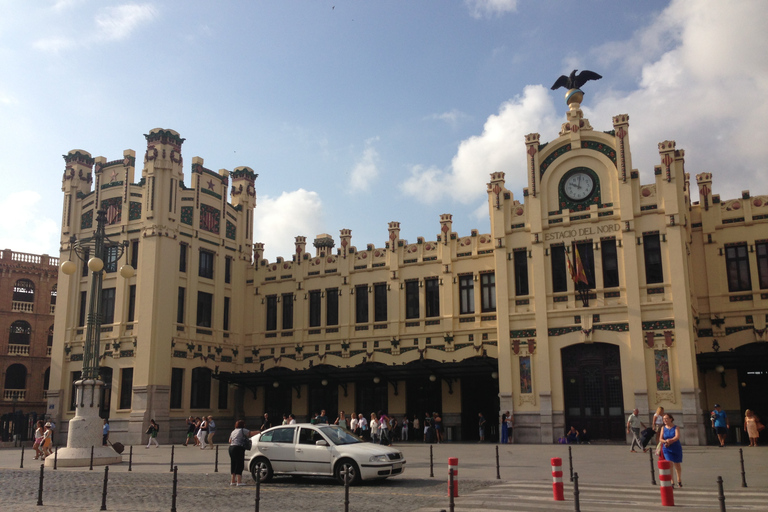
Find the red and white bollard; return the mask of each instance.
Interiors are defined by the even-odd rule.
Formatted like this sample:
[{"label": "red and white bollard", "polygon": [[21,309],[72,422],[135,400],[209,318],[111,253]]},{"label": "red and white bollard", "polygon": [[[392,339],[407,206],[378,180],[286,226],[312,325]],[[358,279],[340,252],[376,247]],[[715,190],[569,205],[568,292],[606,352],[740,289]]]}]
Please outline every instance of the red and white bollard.
[{"label": "red and white bollard", "polygon": [[553,496],[555,501],[564,501],[563,480],[562,459],[557,457],[551,459],[552,470],[553,486]]},{"label": "red and white bollard", "polygon": [[451,491],[453,497],[459,497],[458,488],[458,458],[452,457],[448,459],[449,472],[450,470],[453,475],[453,490],[451,490],[449,481],[448,488],[448,495],[451,496]]},{"label": "red and white bollard", "polygon": [[673,488],[672,469],[672,463],[665,460],[659,460],[658,463],[659,479],[661,496],[662,506],[674,506]]}]

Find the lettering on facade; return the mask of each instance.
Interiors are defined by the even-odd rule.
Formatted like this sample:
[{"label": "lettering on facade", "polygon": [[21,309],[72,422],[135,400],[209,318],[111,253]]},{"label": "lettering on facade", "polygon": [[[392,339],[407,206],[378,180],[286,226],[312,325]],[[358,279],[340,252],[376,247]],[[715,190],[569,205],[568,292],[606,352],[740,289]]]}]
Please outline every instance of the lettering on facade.
[{"label": "lettering on facade", "polygon": [[598,235],[620,231],[620,224],[616,223],[611,224],[592,226],[587,226],[579,228],[575,228],[558,231],[551,231],[544,233],[544,241],[555,241],[578,237],[585,237],[594,235]]}]

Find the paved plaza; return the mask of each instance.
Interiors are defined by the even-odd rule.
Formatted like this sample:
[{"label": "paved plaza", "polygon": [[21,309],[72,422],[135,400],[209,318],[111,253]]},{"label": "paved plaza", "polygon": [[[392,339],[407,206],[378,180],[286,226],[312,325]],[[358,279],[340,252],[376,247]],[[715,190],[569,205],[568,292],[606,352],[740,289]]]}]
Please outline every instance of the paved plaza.
[{"label": "paved plaza", "polygon": [[[432,512],[449,509],[446,491],[448,457],[459,457],[459,497],[455,502],[456,511],[507,510],[574,510],[573,485],[569,479],[568,445],[499,445],[499,480],[496,468],[496,445],[451,443],[432,446],[435,477],[430,477],[430,446],[422,444],[400,444],[408,462],[403,476],[350,488],[350,511],[386,510]],[[764,447],[743,449],[747,488],[743,488],[738,447],[684,447],[683,489],[674,489],[676,507],[699,511],[719,511],[717,476],[723,476],[727,510],[768,510],[768,450]],[[579,502],[582,511],[635,510],[653,510],[661,505],[659,487],[651,484],[651,467],[649,454],[631,454],[627,445],[581,445],[572,447],[573,469],[579,476]],[[105,467],[44,469],[43,506],[37,506],[40,465],[31,449],[25,449],[24,468],[20,468],[21,448],[0,448],[0,511],[26,511],[65,508],[77,511],[100,511]],[[226,445],[220,445],[218,473],[215,469],[215,451],[175,445],[174,464],[178,467],[177,510],[188,510],[201,507],[211,510],[255,510],[255,484],[247,477],[248,486],[229,488],[229,459]],[[124,455],[124,463],[109,467],[107,511],[171,511],[173,475],[170,464],[171,446],[149,449],[134,445],[132,468],[128,471],[128,447]],[[299,508],[320,511],[344,511],[344,488],[331,480],[279,478],[261,487],[260,510],[268,512]],[[553,502],[550,457],[562,457],[565,477],[565,502]],[[658,471],[653,477],[658,484]]]}]

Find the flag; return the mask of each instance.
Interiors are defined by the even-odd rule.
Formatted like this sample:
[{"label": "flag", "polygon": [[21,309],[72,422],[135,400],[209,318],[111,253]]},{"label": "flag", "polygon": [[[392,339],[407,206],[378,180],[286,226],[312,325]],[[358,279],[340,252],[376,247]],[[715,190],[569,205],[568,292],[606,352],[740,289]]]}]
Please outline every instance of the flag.
[{"label": "flag", "polygon": [[574,269],[571,263],[570,258],[566,257],[566,258],[568,269],[569,274],[572,280],[572,281],[576,282],[577,281],[577,277]]},{"label": "flag", "polygon": [[575,277],[573,277],[574,282],[581,282],[585,284],[589,284],[588,279],[586,275],[584,267],[579,254],[578,247],[574,246],[575,273]]}]

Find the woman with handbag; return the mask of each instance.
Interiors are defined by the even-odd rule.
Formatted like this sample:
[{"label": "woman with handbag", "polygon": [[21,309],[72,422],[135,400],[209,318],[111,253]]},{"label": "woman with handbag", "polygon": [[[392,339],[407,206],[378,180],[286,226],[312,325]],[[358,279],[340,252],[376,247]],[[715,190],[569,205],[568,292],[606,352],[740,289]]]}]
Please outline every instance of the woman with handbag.
[{"label": "woman with handbag", "polygon": [[665,426],[662,431],[662,446],[664,459],[672,463],[677,477],[678,486],[682,488],[682,483],[681,479],[682,471],[681,465],[683,457],[682,446],[679,439],[680,435],[679,429],[674,423],[674,418],[671,414],[666,413],[663,418]]},{"label": "woman with handbag", "polygon": [[749,447],[757,446],[760,434],[760,431],[764,429],[764,427],[757,416],[751,410],[747,409],[745,413],[744,429],[748,435],[750,442]]},{"label": "woman with handbag", "polygon": [[244,469],[244,463],[245,453],[251,446],[251,437],[259,432],[245,429],[245,421],[241,419],[236,422],[235,428],[230,435],[229,442],[229,454],[231,461],[231,479],[230,486],[243,486],[242,479],[242,473]]}]

